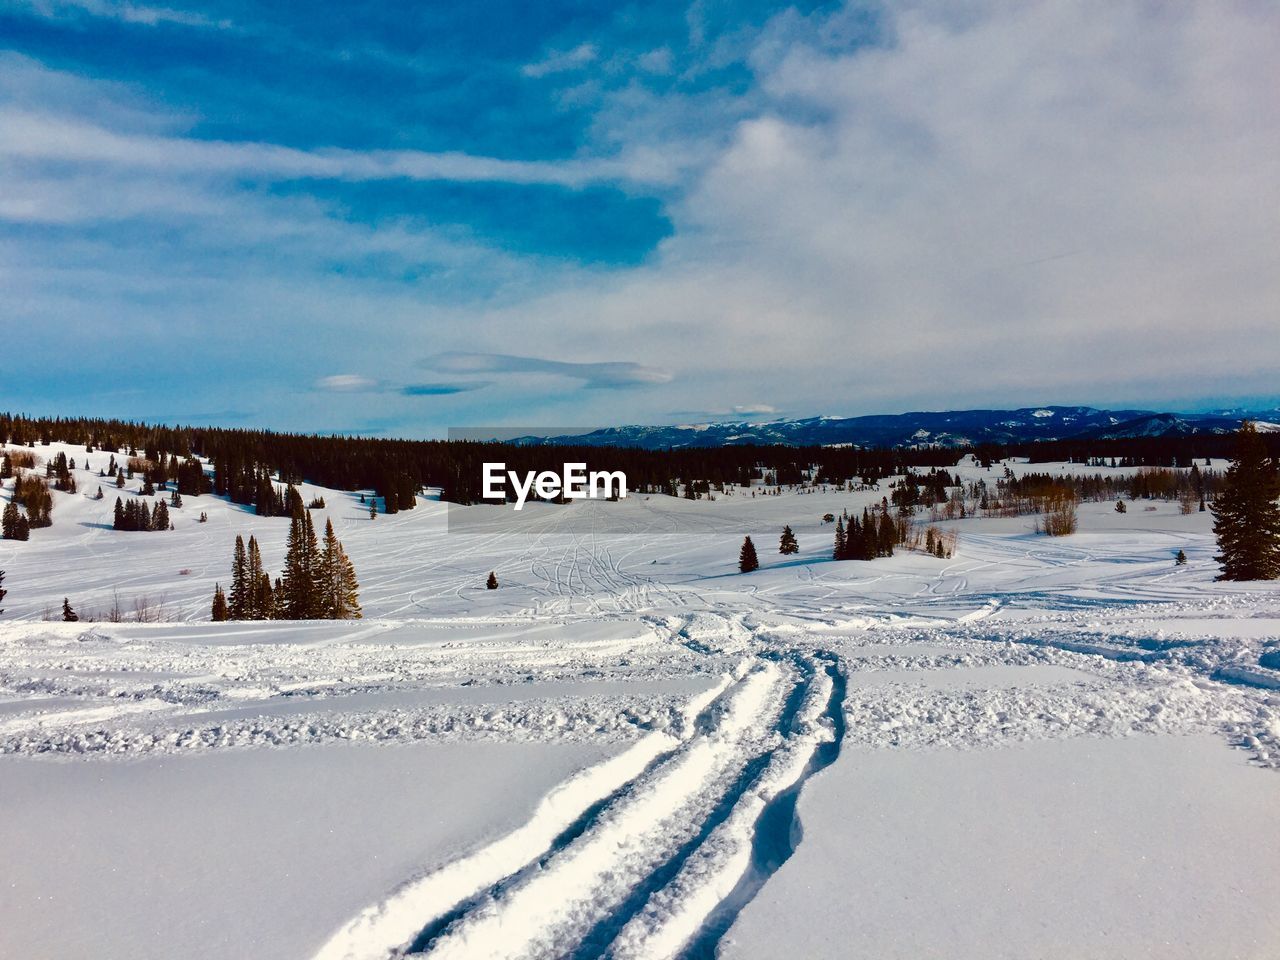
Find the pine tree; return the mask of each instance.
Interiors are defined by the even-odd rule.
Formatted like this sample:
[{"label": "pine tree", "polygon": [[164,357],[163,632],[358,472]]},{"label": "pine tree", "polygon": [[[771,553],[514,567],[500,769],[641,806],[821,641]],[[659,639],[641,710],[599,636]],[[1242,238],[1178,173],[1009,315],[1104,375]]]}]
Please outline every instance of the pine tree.
[{"label": "pine tree", "polygon": [[1235,456],[1225,475],[1223,488],[1211,507],[1215,518],[1214,530],[1221,553],[1215,558],[1223,568],[1217,579],[1239,581],[1280,579],[1280,484],[1280,472],[1275,461],[1267,457],[1265,446],[1253,423],[1246,421],[1237,434]]},{"label": "pine tree", "polygon": [[20,516],[17,505],[11,501],[4,508],[3,515],[0,519],[0,535],[3,539],[10,540],[16,539],[16,533]]},{"label": "pine tree", "polygon": [[878,534],[879,556],[892,557],[897,539],[896,527],[888,511],[884,509],[880,516]]},{"label": "pine tree", "polygon": [[113,529],[118,530],[122,530],[126,529],[125,520],[125,512],[122,500],[118,495],[113,512]]},{"label": "pine tree", "polygon": [[233,557],[233,567],[228,608],[229,619],[242,620],[248,618],[250,594],[250,585],[247,556],[243,537],[237,534]]},{"label": "pine tree", "polygon": [[845,553],[847,559],[858,560],[865,558],[865,532],[858,518],[854,516],[849,519],[846,529],[846,544]]},{"label": "pine tree", "polygon": [[1127,508],[1125,502],[1122,500],[1118,500],[1115,505],[1115,512],[1123,514],[1127,512]]},{"label": "pine tree", "polygon": [[868,509],[864,508],[861,520],[862,544],[862,560],[874,560],[878,554],[877,529],[873,518]]},{"label": "pine tree", "polygon": [[369,499],[369,517],[371,520],[376,518],[378,513],[376,496],[371,496]]},{"label": "pine tree", "polygon": [[215,585],[215,591],[212,603],[211,612],[211,620],[214,622],[226,622],[229,618],[229,613],[227,599],[219,583]]},{"label": "pine tree", "polygon": [[288,539],[282,581],[283,595],[280,599],[288,620],[313,619],[319,616],[318,580],[321,572],[318,568],[319,552],[313,525],[309,513],[303,509],[292,517]]},{"label": "pine tree", "polygon": [[157,500],[155,506],[151,519],[150,530],[163,531],[170,529],[170,522],[168,508],[164,500]]},{"label": "pine tree", "polygon": [[247,581],[249,585],[249,597],[246,613],[246,619],[259,620],[272,619],[275,612],[275,608],[269,575],[264,572],[260,549],[255,537],[251,535],[247,550]]},{"label": "pine tree", "polygon": [[62,608],[62,620],[65,622],[79,622],[79,616],[75,613],[70,604],[68,598],[64,597]]},{"label": "pine tree", "polygon": [[792,555],[798,552],[798,543],[789,525],[784,525],[779,544],[779,552],[783,555]]},{"label": "pine tree", "polygon": [[488,576],[486,583],[486,589],[493,590],[498,589],[499,584],[495,572],[491,571]]},{"label": "pine tree", "polygon": [[317,615],[329,619],[358,619],[362,616],[358,596],[358,584],[353,565],[335,534],[331,520],[327,520],[323,544],[318,563],[319,573],[319,592],[320,608]]},{"label": "pine tree", "polygon": [[748,573],[759,569],[759,563],[755,547],[748,535],[744,540],[740,551],[739,564],[739,569],[741,573]]},{"label": "pine tree", "polygon": [[847,558],[847,540],[843,522],[843,518],[838,518],[836,524],[832,557],[836,560],[843,560]]}]

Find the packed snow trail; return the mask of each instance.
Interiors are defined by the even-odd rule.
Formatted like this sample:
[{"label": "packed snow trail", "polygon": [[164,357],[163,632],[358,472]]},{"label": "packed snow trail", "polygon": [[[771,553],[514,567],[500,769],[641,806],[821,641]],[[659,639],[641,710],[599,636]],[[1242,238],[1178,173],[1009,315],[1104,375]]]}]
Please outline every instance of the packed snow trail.
[{"label": "packed snow trail", "polygon": [[489,888],[550,848],[554,842],[594,805],[643,772],[645,768],[691,735],[698,716],[730,685],[731,677],[725,677],[716,687],[691,699],[686,706],[686,726],[675,734],[653,732],[620,755],[587,770],[565,782],[545,797],[529,823],[486,847],[402,887],[385,902],[368,909],[337,933],[316,955],[316,960],[363,960],[384,957],[412,942],[422,929],[424,919],[444,915],[449,909]]},{"label": "packed snow trail", "polygon": [[[368,960],[409,955],[442,958],[564,958],[673,956],[729,901],[734,915],[779,862],[759,870],[759,849],[778,842],[757,834],[772,827],[766,813],[818,767],[813,758],[823,744],[831,745],[842,720],[842,689],[834,657],[768,652],[744,657],[735,673],[687,703],[679,729],[650,733],[622,754],[567,781],[548,796],[528,823],[484,848],[406,884],[383,903],[363,911],[316,953],[316,960]],[[697,624],[693,633],[733,635],[741,624],[711,621]],[[785,831],[791,836],[792,808],[787,808]]]},{"label": "packed snow trail", "polygon": [[614,960],[655,960],[678,957],[712,957],[719,941],[742,909],[790,855],[798,836],[795,803],[804,781],[838,757],[843,726],[844,681],[833,657],[806,688],[804,699],[792,722],[792,736],[774,751],[766,768],[738,801],[732,811],[682,867],[672,881],[650,898],[644,908],[624,926],[608,952]]},{"label": "packed snow trail", "polygon": [[540,868],[482,902],[425,950],[432,958],[564,957],[601,919],[627,899],[632,890],[697,832],[722,794],[733,785],[742,767],[769,746],[790,681],[789,671],[777,663],[761,661],[732,689],[699,718],[699,734],[650,775],[638,779],[582,836],[555,854]]}]

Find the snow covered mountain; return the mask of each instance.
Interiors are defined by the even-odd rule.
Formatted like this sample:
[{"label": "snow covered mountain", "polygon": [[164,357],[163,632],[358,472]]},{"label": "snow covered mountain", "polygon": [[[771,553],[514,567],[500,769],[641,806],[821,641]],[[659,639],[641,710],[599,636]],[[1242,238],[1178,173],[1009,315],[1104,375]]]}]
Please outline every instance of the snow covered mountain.
[{"label": "snow covered mountain", "polygon": [[[607,428],[574,437],[522,438],[519,442],[532,444],[570,442],[594,446],[630,446],[655,449],[753,444],[814,445],[853,445],[875,447],[932,446],[962,446],[978,443],[1013,443],[1081,437],[1115,438],[1177,436],[1208,432],[1225,433],[1237,429],[1243,413],[1174,414],[1140,410],[1107,410],[1081,406],[1049,406],[1011,410],[980,410],[927,412],[851,417],[818,417],[764,421],[709,422],[664,426],[628,426]],[[1264,422],[1278,417],[1257,416]]]}]

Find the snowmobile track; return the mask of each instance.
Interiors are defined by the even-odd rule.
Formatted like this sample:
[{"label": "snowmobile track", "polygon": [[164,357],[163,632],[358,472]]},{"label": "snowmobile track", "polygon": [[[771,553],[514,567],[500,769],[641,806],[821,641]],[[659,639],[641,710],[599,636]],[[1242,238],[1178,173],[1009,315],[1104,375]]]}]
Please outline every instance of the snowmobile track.
[{"label": "snowmobile track", "polygon": [[[414,957],[449,958],[570,958],[676,956],[670,944],[708,956],[739,912],[795,848],[795,799],[805,780],[834,759],[842,720],[843,680],[833,655],[772,652],[746,657],[720,687],[692,700],[683,727],[633,758],[626,778],[602,776],[561,808],[555,831],[533,829],[533,821],[480,851],[409,884],[381,906],[366,911],[332,939],[316,959]],[[715,878],[714,885],[701,890],[703,875]],[[458,877],[485,877],[469,887]]]}]

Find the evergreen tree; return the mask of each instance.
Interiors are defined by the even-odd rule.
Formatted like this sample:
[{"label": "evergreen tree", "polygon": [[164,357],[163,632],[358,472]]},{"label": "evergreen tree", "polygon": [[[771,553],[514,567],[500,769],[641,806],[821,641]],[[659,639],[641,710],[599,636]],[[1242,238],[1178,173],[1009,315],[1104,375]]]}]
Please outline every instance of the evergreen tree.
[{"label": "evergreen tree", "polygon": [[892,557],[897,539],[897,533],[895,524],[888,511],[884,509],[880,516],[878,532],[879,556]]},{"label": "evergreen tree", "polygon": [[255,537],[251,535],[247,550],[247,580],[250,588],[246,619],[259,620],[272,619],[275,612],[275,607],[270,578],[263,568],[260,549]]},{"label": "evergreen tree", "polygon": [[75,613],[70,604],[68,598],[64,597],[62,608],[62,620],[65,622],[79,622],[79,616]]},{"label": "evergreen tree", "polygon": [[376,518],[378,513],[377,506],[377,500],[376,496],[371,496],[369,499],[369,517],[371,520]]},{"label": "evergreen tree", "polygon": [[491,571],[488,576],[486,583],[486,589],[493,590],[498,589],[499,584],[495,572]]},{"label": "evergreen tree", "polygon": [[838,518],[836,522],[832,559],[839,560],[843,560],[847,558],[847,540],[843,522],[843,518]]},{"label": "evergreen tree", "polygon": [[20,541],[28,541],[30,533],[30,524],[28,518],[24,515],[20,515],[17,521],[13,539]]},{"label": "evergreen tree", "polygon": [[125,530],[125,512],[122,500],[118,495],[113,511],[113,529],[118,530]]},{"label": "evergreen tree", "polygon": [[1235,457],[1225,473],[1223,488],[1213,503],[1214,530],[1221,553],[1215,558],[1223,568],[1217,579],[1239,581],[1280,579],[1280,493],[1280,472],[1275,461],[1267,457],[1265,446],[1253,423],[1246,421],[1237,434]]},{"label": "evergreen tree", "polygon": [[1127,512],[1127,508],[1125,502],[1122,500],[1118,500],[1115,505],[1115,512],[1123,514]]},{"label": "evergreen tree", "polygon": [[7,540],[16,539],[16,533],[20,516],[17,505],[11,501],[5,506],[0,523],[0,536]]},{"label": "evergreen tree", "polygon": [[167,506],[164,500],[157,500],[155,506],[151,519],[150,530],[163,531],[170,529],[170,520]]},{"label": "evergreen tree", "polygon": [[332,523],[330,519],[326,523],[323,545],[319,558],[319,609],[316,615],[329,619],[358,619],[362,616],[358,598],[358,582],[355,575],[354,567],[334,532]]},{"label": "evergreen tree", "polygon": [[229,611],[227,599],[219,583],[215,585],[215,591],[212,603],[211,612],[211,620],[214,622],[223,622],[229,620]]},{"label": "evergreen tree", "polygon": [[233,557],[233,567],[228,608],[229,619],[238,620],[248,619],[251,589],[247,556],[243,536],[237,535],[235,542]]},{"label": "evergreen tree", "polygon": [[741,573],[748,573],[759,569],[759,563],[755,547],[750,537],[748,535],[744,540],[740,551],[739,564],[739,569]]},{"label": "evergreen tree", "polygon": [[286,553],[282,580],[283,596],[280,598],[287,620],[316,619],[320,614],[320,600],[318,586],[321,572],[318,568],[319,552],[313,525],[309,513],[302,509],[299,500],[299,511],[292,518],[286,546]]},{"label": "evergreen tree", "polygon": [[862,560],[874,560],[878,554],[878,546],[877,529],[873,518],[868,509],[864,508],[861,520]]},{"label": "evergreen tree", "polygon": [[1186,565],[1187,559],[1185,552],[1180,548],[1175,556],[1175,565]]},{"label": "evergreen tree", "polygon": [[792,555],[798,552],[798,543],[789,525],[784,525],[779,544],[779,552],[783,555]]}]

